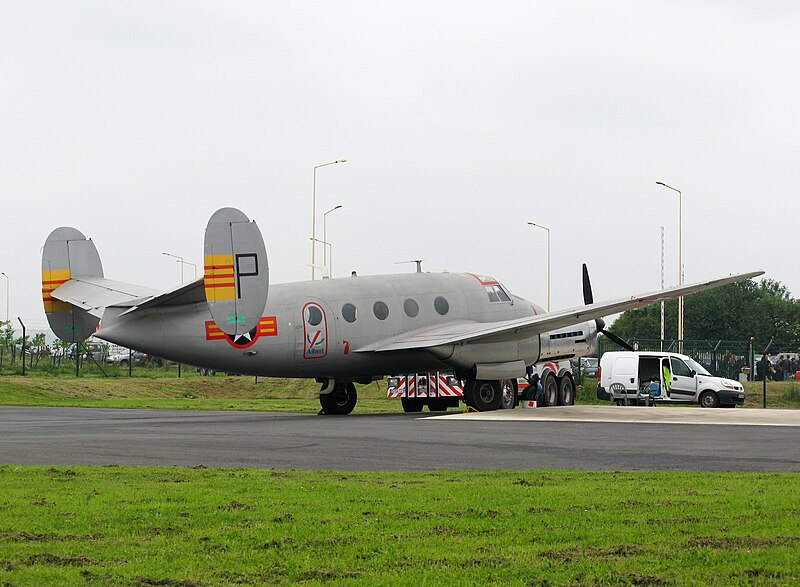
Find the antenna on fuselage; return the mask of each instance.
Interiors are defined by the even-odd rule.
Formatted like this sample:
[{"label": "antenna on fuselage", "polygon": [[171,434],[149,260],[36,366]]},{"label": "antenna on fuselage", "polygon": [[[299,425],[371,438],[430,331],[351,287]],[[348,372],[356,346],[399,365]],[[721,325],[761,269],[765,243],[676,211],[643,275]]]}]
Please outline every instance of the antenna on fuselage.
[{"label": "antenna on fuselage", "polygon": [[422,270],[421,265],[423,261],[422,259],[418,259],[416,260],[412,260],[397,262],[395,264],[416,263],[416,272],[418,273],[422,273]]}]

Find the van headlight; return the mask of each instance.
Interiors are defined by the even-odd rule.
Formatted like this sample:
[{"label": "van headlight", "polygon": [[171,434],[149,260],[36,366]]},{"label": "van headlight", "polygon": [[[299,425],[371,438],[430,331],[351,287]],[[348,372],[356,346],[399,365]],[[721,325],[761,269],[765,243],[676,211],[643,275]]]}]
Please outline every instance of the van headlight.
[{"label": "van headlight", "polygon": [[740,384],[739,383],[732,380],[725,379],[721,379],[722,386],[728,389],[738,390],[742,389]]}]

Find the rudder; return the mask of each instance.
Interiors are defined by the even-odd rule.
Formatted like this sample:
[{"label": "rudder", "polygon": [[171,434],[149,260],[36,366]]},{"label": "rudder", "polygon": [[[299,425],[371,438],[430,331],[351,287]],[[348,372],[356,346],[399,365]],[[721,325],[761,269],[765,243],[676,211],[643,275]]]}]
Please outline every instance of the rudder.
[{"label": "rudder", "polygon": [[269,270],[264,242],[259,227],[240,210],[233,208],[223,208],[213,213],[206,228],[204,244],[204,286],[207,302],[214,321],[223,332],[234,336],[248,333],[256,328],[266,305],[269,281],[268,276]]},{"label": "rudder", "polygon": [[102,263],[94,243],[73,227],[60,227],[51,232],[47,238],[42,252],[42,296],[46,315],[52,331],[62,340],[70,342],[79,342],[89,337],[97,329],[100,319],[69,303],[59,300],[52,295],[56,289],[71,279],[83,277],[103,277]]}]

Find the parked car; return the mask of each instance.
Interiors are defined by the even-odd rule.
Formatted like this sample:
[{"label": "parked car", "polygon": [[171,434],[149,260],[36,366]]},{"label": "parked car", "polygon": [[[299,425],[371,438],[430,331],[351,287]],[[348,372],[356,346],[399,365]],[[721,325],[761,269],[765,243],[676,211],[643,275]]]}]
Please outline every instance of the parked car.
[{"label": "parked car", "polygon": [[[745,394],[742,384],[734,380],[712,376],[702,365],[690,357],[676,353],[654,351],[649,352],[612,351],[603,354],[600,363],[600,371],[597,390],[597,399],[610,400],[609,390],[612,384],[621,384],[629,401],[636,403],[642,390],[648,390],[651,398],[660,403],[697,403],[704,408],[733,407],[744,402]],[[670,378],[669,382],[664,382],[664,377],[667,372]]]},{"label": "parked car", "polygon": [[154,356],[138,351],[124,351],[109,355],[104,360],[108,364],[118,365],[122,367],[128,367],[130,363],[132,366],[162,366],[163,360],[159,357]]},{"label": "parked car", "polygon": [[[82,359],[88,359],[93,358],[98,361],[104,360],[107,356],[108,347],[105,343],[91,342],[86,343],[82,343],[80,347]],[[73,344],[66,350],[66,357],[69,359],[74,360],[77,352],[78,345]]]},{"label": "parked car", "polygon": [[597,377],[599,362],[598,358],[588,357],[582,357],[578,359],[571,359],[570,361],[573,372],[577,370],[579,365],[583,376],[590,377]]}]

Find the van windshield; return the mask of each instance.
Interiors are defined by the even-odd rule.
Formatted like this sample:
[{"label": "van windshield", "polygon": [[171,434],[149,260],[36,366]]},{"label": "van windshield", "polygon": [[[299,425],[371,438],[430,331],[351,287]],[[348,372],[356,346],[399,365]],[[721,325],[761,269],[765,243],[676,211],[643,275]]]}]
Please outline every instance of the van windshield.
[{"label": "van windshield", "polygon": [[686,362],[688,366],[698,374],[708,376],[712,375],[698,362],[691,358],[687,358],[685,362]]}]

